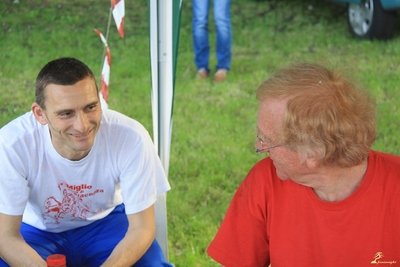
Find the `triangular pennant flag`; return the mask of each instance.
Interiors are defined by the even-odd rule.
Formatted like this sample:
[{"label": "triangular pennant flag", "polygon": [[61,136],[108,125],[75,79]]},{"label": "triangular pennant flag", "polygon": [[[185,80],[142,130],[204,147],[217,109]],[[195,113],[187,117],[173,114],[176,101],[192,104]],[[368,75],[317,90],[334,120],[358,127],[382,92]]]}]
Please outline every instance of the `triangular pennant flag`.
[{"label": "triangular pennant flag", "polygon": [[124,0],[111,0],[112,9],[112,13],[118,30],[119,34],[122,38],[124,38],[124,34],[123,27],[124,23],[125,9]]},{"label": "triangular pennant flag", "polygon": [[103,35],[99,30],[95,29],[94,29],[96,33],[100,36],[101,41],[102,41],[106,48],[106,53],[104,61],[101,76],[102,74],[101,85],[101,89],[99,93],[102,107],[104,108],[108,108],[108,95],[109,79],[110,75],[111,57],[109,46],[108,47],[107,41]]}]

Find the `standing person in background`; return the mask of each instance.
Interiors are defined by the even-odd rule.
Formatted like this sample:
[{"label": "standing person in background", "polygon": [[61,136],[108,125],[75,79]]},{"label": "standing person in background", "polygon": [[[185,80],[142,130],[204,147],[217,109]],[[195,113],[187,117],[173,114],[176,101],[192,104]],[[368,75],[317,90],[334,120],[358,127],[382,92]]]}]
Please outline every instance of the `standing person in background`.
[{"label": "standing person in background", "polygon": [[259,106],[255,147],[257,153],[268,152],[269,156],[255,164],[236,192],[218,232],[207,251],[210,256],[226,267],[289,266],[306,267],[313,266],[336,267],[370,266],[374,264],[386,264],[396,266],[400,264],[400,157],[370,149],[376,137],[375,102],[367,91],[349,80],[339,72],[311,63],[300,63],[281,69],[261,85],[257,91]]},{"label": "standing person in background", "polygon": [[[232,32],[230,13],[231,0],[214,0],[214,20],[216,28],[216,50],[217,62],[216,71],[214,75],[214,82],[220,82],[224,81],[230,68],[231,60]],[[193,33],[193,41],[195,57],[195,62],[197,69],[197,78],[204,79],[208,77],[210,72],[209,65],[210,48],[209,37],[208,18],[211,0],[192,0],[193,16],[193,23],[192,27]]]},{"label": "standing person in background", "polygon": [[36,82],[36,97],[30,111],[0,128],[0,266],[46,266],[45,259],[51,254],[62,254],[66,256],[68,266],[88,266],[93,267],[104,266],[172,266],[164,260],[162,251],[155,238],[155,222],[154,205],[157,194],[168,191],[170,187],[152,141],[146,129],[137,121],[110,109],[102,110],[95,78],[92,71],[82,62],[73,58],[61,58],[47,63],[39,73]]}]

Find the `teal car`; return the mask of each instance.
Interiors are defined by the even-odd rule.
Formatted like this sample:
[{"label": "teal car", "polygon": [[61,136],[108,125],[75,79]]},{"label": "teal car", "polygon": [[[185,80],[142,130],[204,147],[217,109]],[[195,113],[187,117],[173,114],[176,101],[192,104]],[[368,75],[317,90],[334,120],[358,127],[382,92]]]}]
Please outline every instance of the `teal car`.
[{"label": "teal car", "polygon": [[354,36],[363,39],[388,39],[392,37],[395,29],[396,23],[397,10],[400,9],[400,0],[329,0],[337,3],[347,5],[348,11],[347,20],[349,29]]}]

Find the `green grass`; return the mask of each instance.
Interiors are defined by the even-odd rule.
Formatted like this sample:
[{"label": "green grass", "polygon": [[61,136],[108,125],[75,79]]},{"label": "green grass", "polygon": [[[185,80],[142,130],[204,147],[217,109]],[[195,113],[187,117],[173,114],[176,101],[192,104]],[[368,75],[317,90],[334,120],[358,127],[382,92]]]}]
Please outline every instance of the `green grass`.
[{"label": "green grass", "polygon": [[[179,53],[176,77],[173,130],[169,178],[173,189],[168,195],[169,259],[177,266],[217,266],[204,252],[217,230],[235,190],[253,164],[262,157],[253,151],[255,118],[257,108],[254,93],[259,84],[278,68],[291,62],[304,60],[321,62],[346,69],[372,92],[378,102],[378,137],[374,145],[375,149],[400,155],[399,131],[400,117],[399,105],[400,101],[399,65],[400,51],[400,24],[396,29],[395,37],[388,41],[362,41],[352,38],[347,30],[345,7],[319,0],[300,1],[292,0],[248,1],[243,0],[233,1],[231,9],[234,35],[232,67],[227,81],[220,84],[194,80],[195,68],[193,60],[191,25],[191,1],[183,0]],[[105,34],[109,15],[109,1],[48,1],[30,0],[15,4],[10,0],[0,2],[0,82],[1,86],[0,107],[0,126],[29,110],[33,99],[35,78],[41,67],[50,60],[63,56],[73,56],[85,61],[100,78],[104,47],[92,28],[97,28]],[[125,39],[119,38],[113,20],[108,41],[111,49],[112,59],[109,106],[139,120],[152,133],[151,108],[151,83],[149,53],[148,17],[146,1],[126,1]],[[215,44],[215,32],[211,15],[210,19],[211,43]],[[213,45],[210,67],[214,68],[216,62]]]}]

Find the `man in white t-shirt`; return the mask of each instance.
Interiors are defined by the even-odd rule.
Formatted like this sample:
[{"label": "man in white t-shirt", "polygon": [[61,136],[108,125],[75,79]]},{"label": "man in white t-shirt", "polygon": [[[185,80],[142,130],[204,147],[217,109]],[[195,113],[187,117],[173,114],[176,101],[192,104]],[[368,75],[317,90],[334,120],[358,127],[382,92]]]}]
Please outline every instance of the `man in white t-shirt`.
[{"label": "man in white t-shirt", "polygon": [[155,239],[154,203],[158,194],[168,191],[170,187],[151,139],[145,128],[138,122],[113,110],[102,110],[95,78],[92,71],[82,62],[73,58],[60,58],[46,64],[38,75],[36,82],[36,95],[30,111],[9,123],[0,129],[0,254],[0,266],[46,266],[45,259],[51,254],[65,254],[68,266],[173,266],[164,260],[162,252]]}]

